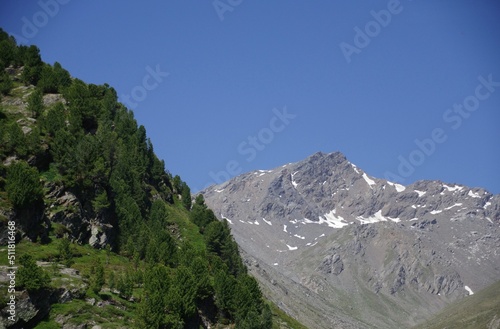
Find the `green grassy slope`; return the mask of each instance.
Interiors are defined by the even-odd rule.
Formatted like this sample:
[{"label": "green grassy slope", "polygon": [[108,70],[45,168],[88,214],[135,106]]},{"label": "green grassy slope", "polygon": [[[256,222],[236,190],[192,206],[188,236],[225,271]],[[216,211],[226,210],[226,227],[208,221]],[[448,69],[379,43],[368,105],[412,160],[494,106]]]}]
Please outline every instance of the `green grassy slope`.
[{"label": "green grassy slope", "polygon": [[467,297],[448,306],[441,312],[431,320],[414,328],[417,329],[478,329],[482,328],[489,329],[496,329],[500,328],[500,280],[494,284],[473,295]]}]

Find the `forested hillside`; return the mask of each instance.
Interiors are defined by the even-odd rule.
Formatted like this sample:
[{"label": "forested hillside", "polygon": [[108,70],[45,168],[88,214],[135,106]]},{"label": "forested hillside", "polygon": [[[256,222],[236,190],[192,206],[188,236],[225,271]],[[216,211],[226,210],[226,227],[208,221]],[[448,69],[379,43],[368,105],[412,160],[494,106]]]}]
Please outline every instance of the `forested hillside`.
[{"label": "forested hillside", "polygon": [[201,196],[192,201],[189,186],[178,176],[174,176],[165,169],[163,160],[158,159],[144,127],[137,124],[132,112],[118,102],[116,91],[108,85],[88,84],[74,78],[57,63],[50,65],[43,62],[37,46],[18,46],[12,37],[0,30],[0,251],[1,273],[7,268],[7,247],[10,225],[15,222],[15,264],[19,266],[16,279],[17,312],[14,323],[8,319],[8,285],[4,277],[0,282],[1,327],[14,328],[91,328],[94,324],[104,328],[205,328],[209,326],[244,328],[271,328],[273,324],[272,314],[254,278],[248,275],[227,223],[218,221]]}]

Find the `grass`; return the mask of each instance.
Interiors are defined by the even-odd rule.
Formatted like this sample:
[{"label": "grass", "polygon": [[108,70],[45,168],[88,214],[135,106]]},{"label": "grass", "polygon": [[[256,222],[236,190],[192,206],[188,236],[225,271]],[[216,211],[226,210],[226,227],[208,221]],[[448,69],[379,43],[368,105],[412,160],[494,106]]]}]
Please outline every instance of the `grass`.
[{"label": "grass", "polygon": [[130,327],[130,319],[134,318],[131,312],[115,306],[109,305],[100,306],[94,305],[82,300],[74,300],[70,302],[62,304],[55,304],[53,305],[48,319],[43,321],[34,328],[39,329],[44,329],[61,328],[61,325],[55,321],[56,317],[67,317],[68,319],[67,324],[79,325],[85,323],[94,323],[101,326],[103,328],[119,328]]},{"label": "grass", "polygon": [[[435,317],[425,323],[414,328],[416,329],[435,329],[456,328],[465,329],[488,328],[497,328],[500,323],[500,280],[494,284],[474,294],[449,305]],[[497,327],[491,324],[497,320]]]},{"label": "grass", "polygon": [[274,303],[268,303],[271,309],[271,310],[273,317],[273,329],[306,329],[308,328],[304,326],[296,320],[288,315],[283,311],[277,307]]},{"label": "grass", "polygon": [[178,227],[183,238],[191,243],[194,248],[198,251],[206,251],[206,246],[204,240],[204,238],[199,231],[199,228],[188,218],[188,214],[182,205],[180,201],[176,200],[173,206],[167,204],[168,220],[174,224]]},{"label": "grass", "polygon": [[[67,317],[66,323],[76,325],[87,323],[94,323],[104,328],[119,328],[130,327],[131,321],[134,317],[135,304],[108,292],[102,292],[98,295],[87,292],[86,298],[95,298],[97,302],[102,301],[103,305],[97,306],[80,299],[74,299],[67,303],[53,305],[48,318],[38,324],[35,328],[44,329],[61,328],[61,325],[56,322],[56,318]],[[96,258],[100,259],[105,269],[105,274],[113,271],[118,274],[132,269],[132,262],[127,258],[105,250],[97,250],[87,245],[83,246],[71,243],[71,248],[75,257],[72,267],[80,272],[81,277],[55,273],[60,267],[56,265],[43,267],[52,276],[52,287],[84,287],[86,274],[90,273],[90,269]],[[31,254],[36,260],[48,261],[57,258],[59,241],[54,239],[48,244],[41,244],[23,241],[16,245],[16,255]],[[7,257],[0,257],[0,265],[6,265]],[[140,296],[141,289],[137,288],[134,292],[134,296]],[[4,291],[5,286],[0,286],[0,294]],[[106,305],[107,301],[114,305]]]}]

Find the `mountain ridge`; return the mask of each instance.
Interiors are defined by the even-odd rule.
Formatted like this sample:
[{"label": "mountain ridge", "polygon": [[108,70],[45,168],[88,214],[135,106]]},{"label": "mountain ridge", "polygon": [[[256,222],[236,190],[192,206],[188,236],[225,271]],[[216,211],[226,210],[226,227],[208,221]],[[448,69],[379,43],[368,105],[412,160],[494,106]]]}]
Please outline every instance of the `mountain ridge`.
[{"label": "mountain ridge", "polygon": [[[494,195],[482,188],[474,188],[438,181],[418,181],[407,186],[372,177],[352,163],[340,152],[325,153],[317,152],[303,160],[267,170],[259,170],[240,175],[224,183],[201,191],[207,203],[220,219],[227,219],[238,243],[251,264],[259,265],[250,268],[275,302],[286,301],[290,303],[286,308],[305,324],[313,328],[322,328],[343,322],[350,322],[356,328],[395,328],[412,326],[427,318],[446,305],[488,285],[500,278],[500,264],[498,225],[500,221],[500,195]],[[316,313],[349,314],[345,316],[313,317],[317,321],[311,320],[300,310],[301,288],[322,302],[309,301]],[[383,307],[359,299],[357,308],[349,306],[348,297],[362,290],[361,296],[374,301],[381,298]],[[297,289],[286,288],[289,294],[296,294],[294,300],[272,285],[281,278]],[[330,294],[344,296],[338,303],[329,301]],[[362,306],[366,314],[352,314],[355,310],[359,313]],[[264,274],[261,269],[269,266]],[[390,312],[391,307],[398,311]]]}]

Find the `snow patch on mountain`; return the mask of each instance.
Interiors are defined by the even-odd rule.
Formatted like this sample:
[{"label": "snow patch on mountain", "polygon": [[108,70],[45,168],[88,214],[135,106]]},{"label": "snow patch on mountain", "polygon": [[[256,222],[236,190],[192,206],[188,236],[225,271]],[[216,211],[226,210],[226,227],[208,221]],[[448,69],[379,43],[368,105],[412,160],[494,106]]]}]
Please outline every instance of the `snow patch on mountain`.
[{"label": "snow patch on mountain", "polygon": [[330,227],[335,228],[341,228],[348,225],[348,224],[344,219],[343,217],[335,215],[336,211],[336,209],[334,209],[328,213],[324,214],[324,215],[319,217],[319,224],[326,224]]},{"label": "snow patch on mountain", "polygon": [[475,198],[481,198],[481,196],[477,193],[476,193],[471,190],[469,190],[468,195],[469,196]]},{"label": "snow patch on mountain", "polygon": [[374,181],[367,176],[366,173],[362,173],[364,174],[362,176],[367,183],[371,187],[372,185],[376,185],[375,181]]},{"label": "snow patch on mountain", "polygon": [[464,188],[461,186],[455,185],[452,187],[453,186],[449,186],[445,184],[443,184],[443,187],[447,189],[450,192],[456,191],[460,191]]},{"label": "snow patch on mountain", "polygon": [[421,197],[425,195],[426,193],[427,192],[416,190],[413,191],[416,192],[418,195],[418,197]]},{"label": "snow patch on mountain", "polygon": [[455,203],[455,204],[449,207],[443,209],[445,210],[449,210],[455,207],[463,206],[462,205],[462,203]]},{"label": "snow patch on mountain", "polygon": [[221,218],[227,220],[229,224],[233,224],[233,223],[230,219],[226,217],[221,213]]},{"label": "snow patch on mountain", "polygon": [[382,210],[379,210],[373,215],[367,218],[361,216],[357,216],[356,219],[362,224],[366,224],[375,223],[383,221],[387,221],[388,219],[381,215]]},{"label": "snow patch on mountain", "polygon": [[291,174],[291,178],[292,186],[293,184],[294,188],[297,188],[298,185],[299,184],[294,181],[294,176],[299,172],[297,171]]}]

